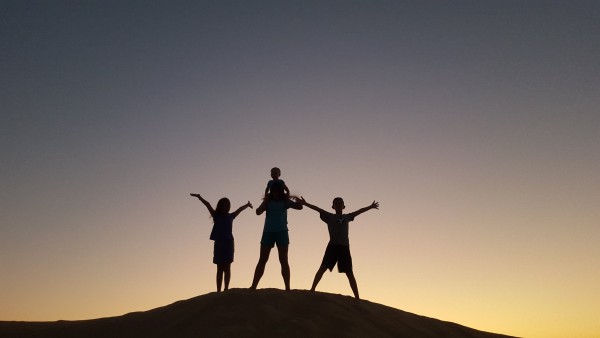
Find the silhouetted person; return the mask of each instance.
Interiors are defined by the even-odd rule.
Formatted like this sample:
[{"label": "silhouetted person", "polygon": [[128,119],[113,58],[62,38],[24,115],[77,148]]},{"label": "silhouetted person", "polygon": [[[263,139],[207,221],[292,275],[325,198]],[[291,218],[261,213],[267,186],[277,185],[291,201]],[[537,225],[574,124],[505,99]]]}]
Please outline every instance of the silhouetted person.
[{"label": "silhouetted person", "polygon": [[338,272],[346,274],[355,297],[359,299],[359,293],[355,277],[353,273],[352,262],[349,246],[349,235],[348,237],[349,222],[354,220],[355,217],[371,209],[379,209],[379,203],[374,201],[370,206],[362,208],[354,212],[347,214],[342,214],[345,207],[343,199],[339,197],[334,198],[332,207],[335,211],[335,214],[330,213],[309,203],[301,196],[300,203],[318,212],[321,218],[327,225],[330,238],[320,267],[315,276],[311,289],[311,291],[315,291],[317,285],[328,268],[331,272],[337,262]]},{"label": "silhouetted person", "polygon": [[269,194],[270,190],[274,184],[278,183],[283,185],[284,191],[287,197],[288,195],[289,197],[289,189],[283,180],[278,178],[281,176],[281,171],[278,167],[273,167],[270,173],[272,180],[268,181],[267,186],[265,190],[265,197]]},{"label": "silhouetted person", "polygon": [[234,239],[232,231],[232,227],[233,219],[237,217],[240,213],[248,207],[252,208],[252,204],[249,202],[239,208],[233,213],[229,213],[231,205],[228,198],[221,198],[217,204],[216,209],[213,209],[209,202],[207,201],[198,194],[190,194],[191,196],[196,197],[205,205],[214,221],[213,227],[209,238],[214,241],[214,250],[213,263],[217,265],[217,272],[216,276],[217,292],[220,292],[223,280],[225,284],[224,290],[228,290],[231,276],[231,264],[234,259]]},{"label": "silhouetted person", "polygon": [[289,237],[287,223],[287,209],[291,208],[299,210],[303,208],[301,204],[293,201],[285,194],[283,184],[277,182],[270,188],[270,192],[256,210],[257,215],[261,215],[266,210],[266,214],[263,233],[261,240],[260,257],[256,267],[252,284],[250,289],[256,289],[262,276],[272,248],[277,245],[281,267],[281,271],[286,290],[290,290],[290,269],[288,261],[288,257]]}]

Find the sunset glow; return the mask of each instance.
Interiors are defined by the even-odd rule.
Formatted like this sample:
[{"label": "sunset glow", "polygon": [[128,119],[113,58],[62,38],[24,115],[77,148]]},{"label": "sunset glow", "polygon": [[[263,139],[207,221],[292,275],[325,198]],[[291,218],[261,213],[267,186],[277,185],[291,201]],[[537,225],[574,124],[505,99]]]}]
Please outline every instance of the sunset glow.
[{"label": "sunset glow", "polygon": [[[147,310],[214,291],[216,267],[212,263],[211,220],[204,206],[188,194],[199,193],[214,205],[220,197],[229,197],[234,209],[249,201],[259,206],[272,166],[278,166],[291,192],[328,211],[335,196],[343,196],[348,213],[378,201],[381,209],[366,212],[350,223],[350,244],[360,295],[369,301],[487,331],[532,338],[575,337],[588,338],[600,336],[600,125],[600,2],[588,1],[505,2],[267,1],[134,2],[130,1],[3,1],[0,7],[0,141],[0,232],[0,320],[39,321],[90,319]],[[291,288],[309,289],[328,242],[327,227],[313,210],[289,210]],[[234,221],[235,251],[231,288],[249,288],[258,257],[264,217],[248,209]],[[352,295],[346,276],[336,272],[326,272],[317,290]],[[258,288],[284,288],[274,250]]]}]

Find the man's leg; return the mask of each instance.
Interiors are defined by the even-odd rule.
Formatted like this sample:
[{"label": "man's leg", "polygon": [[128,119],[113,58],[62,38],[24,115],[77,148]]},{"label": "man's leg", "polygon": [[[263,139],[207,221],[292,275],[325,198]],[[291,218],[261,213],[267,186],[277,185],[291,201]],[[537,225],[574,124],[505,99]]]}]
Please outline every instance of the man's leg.
[{"label": "man's leg", "polygon": [[271,247],[267,246],[263,246],[261,245],[260,253],[260,257],[256,267],[254,276],[252,284],[250,288],[251,289],[256,289],[259,282],[264,273],[264,270],[267,262],[269,258],[270,250],[271,252]]},{"label": "man's leg", "polygon": [[286,290],[290,290],[290,269],[288,259],[288,250],[289,246],[287,245],[278,245],[279,260],[281,265],[281,273],[284,281],[285,287]]}]

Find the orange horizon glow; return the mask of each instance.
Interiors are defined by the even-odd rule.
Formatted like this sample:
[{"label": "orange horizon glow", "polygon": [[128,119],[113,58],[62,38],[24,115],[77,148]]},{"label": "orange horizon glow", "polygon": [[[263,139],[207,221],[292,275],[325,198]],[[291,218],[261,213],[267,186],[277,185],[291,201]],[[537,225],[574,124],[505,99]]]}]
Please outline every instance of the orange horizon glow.
[{"label": "orange horizon glow", "polygon": [[[361,299],[491,332],[531,338],[598,337],[600,305],[600,181],[599,48],[600,27],[589,17],[600,12],[595,4],[579,2],[515,3],[342,2],[233,4],[206,1],[186,4],[157,3],[143,7],[129,2],[7,4],[0,15],[1,114],[0,219],[0,321],[45,321],[90,319],[148,310],[215,291],[216,266],[212,263],[211,220],[204,206],[188,194],[199,193],[213,204],[227,196],[235,209],[249,200],[258,207],[273,165],[279,167],[291,192],[328,211],[335,196],[344,197],[347,213],[379,201],[380,209],[366,212],[350,223],[350,246]],[[328,231],[316,212],[289,210],[291,288],[309,289],[328,242]],[[249,288],[258,258],[264,218],[247,209],[234,221],[235,253],[230,288]],[[316,291],[352,295],[347,278],[336,271],[325,273]],[[276,253],[274,249],[258,288],[284,288]]]}]

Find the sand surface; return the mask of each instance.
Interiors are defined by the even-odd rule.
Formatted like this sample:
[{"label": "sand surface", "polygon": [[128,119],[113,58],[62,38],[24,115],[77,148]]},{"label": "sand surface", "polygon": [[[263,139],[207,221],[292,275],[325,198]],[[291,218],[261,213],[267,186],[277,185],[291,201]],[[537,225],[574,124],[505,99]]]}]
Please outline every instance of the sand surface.
[{"label": "sand surface", "polygon": [[255,337],[421,337],[456,337],[487,338],[508,336],[479,331],[453,323],[417,315],[375,303],[346,296],[301,290],[284,291],[276,289],[249,290],[245,289],[233,289],[223,293],[211,293],[148,311],[132,313],[117,317],[78,321],[36,322],[0,322],[0,338],[17,337],[23,338],[32,337],[46,338],[51,337],[85,337],[89,338],[100,337]]}]

